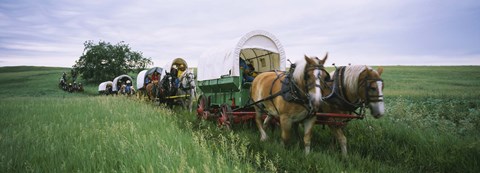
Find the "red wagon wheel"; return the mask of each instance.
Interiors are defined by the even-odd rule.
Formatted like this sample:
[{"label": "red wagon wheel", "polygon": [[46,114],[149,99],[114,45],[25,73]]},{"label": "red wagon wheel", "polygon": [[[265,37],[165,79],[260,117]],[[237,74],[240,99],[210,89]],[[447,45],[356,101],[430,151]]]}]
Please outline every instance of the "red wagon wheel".
[{"label": "red wagon wheel", "polygon": [[221,107],[220,116],[217,120],[218,124],[218,127],[222,128],[223,127],[229,129],[231,128],[233,123],[234,123],[233,120],[232,110],[230,106],[226,104],[223,104]]},{"label": "red wagon wheel", "polygon": [[207,99],[206,97],[202,95],[202,97],[201,95],[198,101],[197,112],[197,117],[200,119],[205,119],[205,121],[208,117],[210,113],[209,114],[208,108],[208,104]]}]

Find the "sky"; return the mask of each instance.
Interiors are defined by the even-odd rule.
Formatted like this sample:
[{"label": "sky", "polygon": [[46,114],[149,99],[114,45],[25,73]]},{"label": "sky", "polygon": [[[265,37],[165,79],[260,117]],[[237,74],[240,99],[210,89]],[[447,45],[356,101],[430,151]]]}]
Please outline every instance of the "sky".
[{"label": "sky", "polygon": [[202,53],[228,40],[240,37],[253,30],[265,30],[276,36],[283,46],[288,59],[297,60],[305,55],[322,57],[328,52],[329,56],[327,64],[335,63],[339,65],[354,64],[379,65],[480,65],[480,0],[388,0],[384,1],[360,0],[333,1],[327,0],[155,0],[0,0],[0,66],[15,66],[20,65],[70,67],[82,56],[85,41],[90,40],[95,42],[104,41],[114,44],[124,40],[135,51],[142,52],[144,57],[150,57],[156,66],[164,66],[167,62],[179,57],[184,58],[190,66],[196,66]]}]

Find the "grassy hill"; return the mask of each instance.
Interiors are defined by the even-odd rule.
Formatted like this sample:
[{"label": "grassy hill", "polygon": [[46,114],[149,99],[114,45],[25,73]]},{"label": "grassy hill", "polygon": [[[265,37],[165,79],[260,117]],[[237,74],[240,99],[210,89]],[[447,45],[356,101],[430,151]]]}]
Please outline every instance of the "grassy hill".
[{"label": "grassy hill", "polygon": [[68,93],[59,89],[57,85],[62,72],[69,69],[42,67],[0,67],[0,172],[205,172],[408,172],[480,172],[480,98],[480,67],[475,66],[453,67],[413,67],[393,66],[386,67],[383,76],[385,82],[386,116],[380,119],[367,118],[363,120],[352,120],[344,130],[348,139],[349,159],[342,159],[339,149],[333,142],[329,129],[316,125],[314,132],[312,154],[305,156],[300,138],[293,145],[286,148],[281,145],[279,131],[274,129],[267,132],[271,138],[268,142],[259,142],[259,134],[254,125],[248,124],[235,126],[233,131],[218,130],[213,122],[198,121],[193,114],[177,109],[173,111],[130,97],[108,97],[96,95],[96,85],[86,85],[86,93]]}]

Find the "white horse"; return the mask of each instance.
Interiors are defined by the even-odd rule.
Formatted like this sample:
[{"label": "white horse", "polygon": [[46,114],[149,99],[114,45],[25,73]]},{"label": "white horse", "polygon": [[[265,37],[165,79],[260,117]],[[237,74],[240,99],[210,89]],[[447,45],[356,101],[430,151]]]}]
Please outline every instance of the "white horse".
[{"label": "white horse", "polygon": [[177,94],[179,96],[183,96],[185,97],[180,97],[179,99],[184,108],[188,108],[188,109],[191,113],[193,108],[192,107],[194,99],[195,101],[196,96],[196,92],[195,75],[189,70],[188,70],[184,72],[180,78],[180,86],[178,87]]}]

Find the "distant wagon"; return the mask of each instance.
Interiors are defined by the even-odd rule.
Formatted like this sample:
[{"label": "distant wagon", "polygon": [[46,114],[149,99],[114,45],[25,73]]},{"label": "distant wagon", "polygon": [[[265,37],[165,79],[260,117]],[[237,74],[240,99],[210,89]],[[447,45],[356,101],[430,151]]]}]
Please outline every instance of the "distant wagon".
[{"label": "distant wagon", "polygon": [[252,74],[246,74],[245,68],[249,68],[251,73],[259,73],[276,70],[281,71],[286,71],[286,56],[283,47],[274,35],[265,31],[256,30],[248,33],[242,37],[233,40],[228,44],[208,50],[201,57],[198,66],[198,79],[197,84],[202,93],[198,100],[197,117],[205,119],[216,119],[219,126],[225,126],[229,127],[233,124],[243,122],[255,118],[254,108],[247,105],[251,102],[249,97],[251,82]]},{"label": "distant wagon", "polygon": [[128,80],[130,83],[134,81],[133,80],[130,76],[123,74],[125,75],[121,75],[115,78],[112,82],[113,83],[112,86],[112,91],[113,93],[117,93],[117,95],[120,90],[122,86],[122,85],[126,85]]},{"label": "distant wagon", "polygon": [[196,87],[194,73],[189,67],[186,60],[182,58],[176,58],[164,66],[164,74],[159,85],[160,88],[157,96],[159,101],[165,103],[170,106],[177,104],[191,109],[192,103],[194,99]]},{"label": "distant wagon", "polygon": [[153,68],[146,70],[141,71],[137,76],[136,86],[137,90],[145,90],[146,85],[150,82],[152,74],[155,72],[156,72],[161,76],[162,76],[163,70],[163,68],[157,67],[153,67]]},{"label": "distant wagon", "polygon": [[[142,97],[147,95],[148,93],[149,92],[156,92],[156,88],[152,87],[148,88],[151,90],[155,90],[154,91],[148,91],[147,93],[147,85],[148,85],[152,83],[152,76],[154,75],[158,75],[158,77],[162,76],[163,72],[163,68],[159,67],[152,67],[154,68],[149,68],[151,69],[141,71],[137,76],[136,86],[138,93],[137,91],[139,98],[140,96]],[[158,74],[153,74],[156,72]]]},{"label": "distant wagon", "polygon": [[113,83],[112,81],[106,81],[101,83],[100,83],[98,87],[98,90],[99,94],[103,94],[107,95],[112,93],[112,89]]}]

